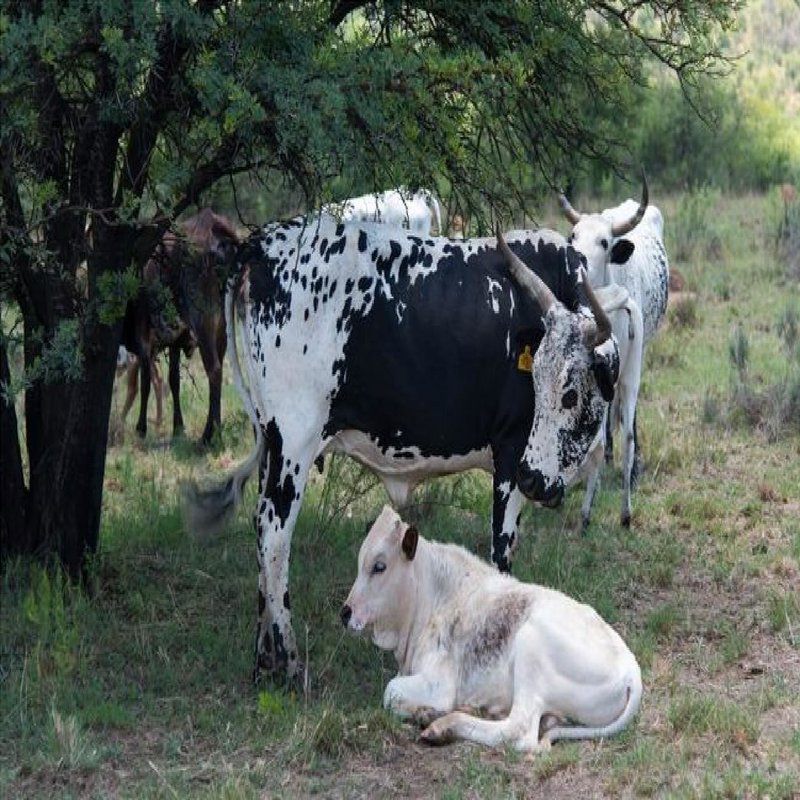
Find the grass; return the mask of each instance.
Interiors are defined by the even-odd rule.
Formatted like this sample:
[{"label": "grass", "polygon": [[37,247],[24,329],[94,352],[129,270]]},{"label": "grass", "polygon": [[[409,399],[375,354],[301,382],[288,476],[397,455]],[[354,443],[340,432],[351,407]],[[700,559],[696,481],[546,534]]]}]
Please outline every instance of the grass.
[{"label": "grass", "polygon": [[[775,236],[766,198],[713,196],[713,215],[695,198],[668,198],[663,205],[668,251],[686,279],[692,299],[681,301],[648,351],[639,406],[639,428],[646,468],[634,497],[632,529],[618,527],[619,469],[606,469],[588,535],[579,536],[581,491],[572,491],[560,511],[526,510],[514,572],[520,577],[554,586],[594,605],[629,642],[644,668],[645,695],[642,711],[631,729],[611,741],[556,745],[548,755],[527,760],[512,752],[457,745],[431,750],[416,742],[416,731],[381,710],[382,691],[395,669],[392,656],[343,634],[337,613],[355,575],[357,551],[366,526],[386,499],[372,477],[344,459],[328,459],[325,476],[313,475],[295,534],[291,573],[294,622],[310,675],[308,693],[249,682],[256,588],[252,511],[256,502],[253,486],[229,531],[202,543],[184,533],[177,501],[178,481],[222,471],[246,452],[252,441],[232,385],[225,385],[223,443],[211,452],[198,452],[191,438],[172,444],[164,430],[139,443],[129,426],[125,440],[109,449],[101,542],[85,593],[23,562],[6,568],[0,588],[0,797],[436,797],[793,797],[800,789],[800,442],[796,429],[766,430],[730,413],[731,342],[754,390],[774,384],[785,371],[789,340],[796,342],[799,284],[773,254]],[[487,475],[467,474],[431,483],[417,494],[422,533],[488,555],[491,494]],[[194,363],[184,397],[188,436],[198,437],[205,415],[204,381]],[[681,232],[676,220],[691,221],[699,230]]]}]

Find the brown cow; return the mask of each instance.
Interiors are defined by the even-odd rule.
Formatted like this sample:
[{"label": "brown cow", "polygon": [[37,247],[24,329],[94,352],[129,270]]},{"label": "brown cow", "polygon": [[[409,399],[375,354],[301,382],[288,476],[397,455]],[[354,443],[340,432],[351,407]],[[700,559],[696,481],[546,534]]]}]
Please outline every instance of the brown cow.
[{"label": "brown cow", "polygon": [[137,297],[129,306],[122,343],[139,358],[141,373],[140,389],[141,393],[140,410],[136,429],[141,437],[146,436],[148,403],[154,354],[163,349],[169,350],[169,384],[173,400],[173,435],[179,435],[184,428],[180,404],[180,350],[189,356],[198,346],[209,383],[209,412],[201,440],[206,445],[221,426],[221,402],[222,366],[226,345],[226,339],[219,260],[228,247],[238,243],[237,232],[230,220],[206,208],[196,215],[180,223],[178,233],[167,232],[143,270],[143,284]]}]

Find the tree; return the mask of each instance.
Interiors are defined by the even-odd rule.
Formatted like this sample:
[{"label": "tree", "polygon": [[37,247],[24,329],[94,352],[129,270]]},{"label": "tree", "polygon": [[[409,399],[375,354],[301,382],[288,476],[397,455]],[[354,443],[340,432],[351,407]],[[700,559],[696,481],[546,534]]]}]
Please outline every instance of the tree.
[{"label": "tree", "polygon": [[[400,185],[446,187],[463,210],[529,208],[539,188],[578,156],[610,158],[615,120],[647,54],[664,62],[687,80],[715,65],[717,32],[731,23],[734,7],[724,0],[670,0],[658,2],[587,0],[528,2],[305,0],[160,0],[5,0],[0,18],[2,36],[0,298],[21,310],[24,375],[14,381],[8,361],[17,336],[0,339],[0,372],[5,398],[2,408],[2,551],[56,554],[76,577],[87,553],[97,548],[108,421],[121,312],[135,288],[138,270],[165,229],[219,180],[241,174],[277,177],[300,189],[309,204],[356,192]],[[19,445],[13,387],[24,390],[25,446]]]}]

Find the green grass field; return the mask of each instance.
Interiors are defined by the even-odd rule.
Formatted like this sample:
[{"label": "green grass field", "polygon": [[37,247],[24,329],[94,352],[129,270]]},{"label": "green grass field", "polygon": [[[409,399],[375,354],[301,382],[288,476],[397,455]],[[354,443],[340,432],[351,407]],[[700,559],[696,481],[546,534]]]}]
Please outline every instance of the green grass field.
[{"label": "green grass field", "polygon": [[[555,745],[550,754],[532,759],[462,744],[432,750],[416,742],[416,730],[381,711],[382,689],[394,673],[393,657],[343,633],[338,614],[356,571],[356,556],[365,528],[386,500],[381,487],[351,462],[328,458],[325,477],[314,476],[293,538],[293,618],[310,676],[306,693],[249,683],[257,590],[252,487],[230,530],[208,542],[197,542],[183,530],[176,486],[182,478],[220,473],[244,454],[251,443],[243,410],[230,383],[225,388],[223,446],[210,454],[199,453],[191,441],[170,443],[168,430],[152,431],[144,445],[136,440],[130,419],[125,441],[109,448],[100,554],[91,566],[91,593],[83,593],[26,564],[14,565],[3,574],[0,619],[0,797],[407,797],[412,798],[797,797],[800,792],[800,419],[787,417],[773,389],[781,380],[797,387],[800,356],[787,355],[779,334],[800,304],[800,286],[773,249],[777,208],[773,198],[673,197],[663,204],[671,259],[687,284],[647,356],[638,419],[646,470],[635,496],[632,529],[619,528],[619,471],[606,469],[588,536],[578,535],[582,491],[573,489],[560,511],[526,510],[514,571],[518,577],[553,586],[592,604],[627,640],[643,665],[645,697],[635,725],[613,741]],[[491,498],[489,476],[470,473],[430,484],[417,492],[423,534],[488,554]],[[729,343],[739,325],[747,337],[749,356],[744,377],[761,423],[734,402]],[[199,363],[192,363],[184,394],[189,436],[199,436],[205,416],[205,386]]]}]

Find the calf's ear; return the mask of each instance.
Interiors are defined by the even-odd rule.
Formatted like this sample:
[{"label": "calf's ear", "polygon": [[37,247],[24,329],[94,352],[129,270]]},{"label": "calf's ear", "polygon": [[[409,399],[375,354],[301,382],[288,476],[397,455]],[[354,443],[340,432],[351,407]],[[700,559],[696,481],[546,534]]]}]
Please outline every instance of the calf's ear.
[{"label": "calf's ear", "polygon": [[633,253],[635,248],[634,244],[630,240],[622,238],[616,241],[611,249],[610,262],[616,264],[625,264],[629,259]]},{"label": "calf's ear", "polygon": [[418,543],[419,534],[417,530],[413,525],[409,525],[404,534],[402,544],[402,550],[409,561],[414,559]]}]

